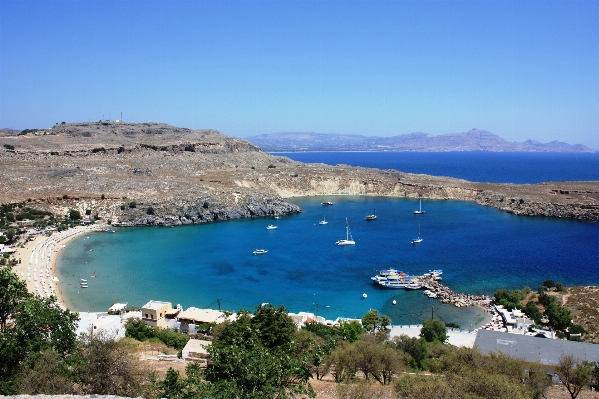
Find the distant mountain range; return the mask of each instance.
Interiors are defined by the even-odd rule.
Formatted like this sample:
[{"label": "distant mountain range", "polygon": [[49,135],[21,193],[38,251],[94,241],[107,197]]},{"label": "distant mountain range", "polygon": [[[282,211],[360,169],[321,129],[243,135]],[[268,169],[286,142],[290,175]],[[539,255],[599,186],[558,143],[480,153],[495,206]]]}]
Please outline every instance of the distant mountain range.
[{"label": "distant mountain range", "polygon": [[341,134],[330,134],[303,132],[274,133],[258,135],[244,138],[268,152],[319,151],[424,151],[433,152],[466,151],[511,152],[596,152],[582,144],[573,145],[563,142],[555,141],[544,143],[532,140],[527,140],[523,142],[509,142],[490,132],[474,128],[468,132],[434,135],[419,132],[388,137],[383,137]]}]

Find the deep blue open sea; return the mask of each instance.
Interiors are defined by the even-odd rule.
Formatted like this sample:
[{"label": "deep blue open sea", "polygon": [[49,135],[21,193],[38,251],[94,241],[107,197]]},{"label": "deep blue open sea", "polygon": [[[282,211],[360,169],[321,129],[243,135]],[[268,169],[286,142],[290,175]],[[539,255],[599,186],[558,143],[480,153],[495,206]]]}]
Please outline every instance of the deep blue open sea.
[{"label": "deep blue open sea", "polygon": [[[419,206],[415,199],[333,196],[290,199],[301,207],[304,212],[276,220],[269,218],[220,222],[204,225],[169,228],[119,228],[116,233],[93,233],[75,240],[62,251],[58,259],[60,288],[68,305],[81,311],[104,311],[114,302],[125,302],[139,307],[151,299],[169,301],[188,306],[218,308],[218,299],[225,310],[253,309],[261,303],[284,304],[290,312],[309,311],[327,317],[360,317],[370,309],[377,309],[390,316],[395,324],[417,324],[429,317],[434,305],[436,316],[447,322],[454,321],[467,328],[481,324],[486,314],[477,308],[459,309],[425,297],[419,291],[387,290],[375,287],[370,279],[378,270],[393,267],[416,275],[438,268],[444,269],[443,282],[458,292],[492,294],[496,288],[536,287],[548,278],[568,285],[599,284],[599,224],[560,219],[516,216],[467,202],[436,200],[423,200],[424,215],[415,215],[411,212]],[[524,182],[560,180],[599,180],[599,156],[586,154],[527,154],[517,154],[520,164],[505,154],[483,153],[473,157],[471,153],[438,153],[438,162],[432,153],[408,154],[414,161],[413,170],[393,164],[391,155],[405,157],[406,153],[301,153],[288,155],[302,161],[352,164],[373,167],[380,156],[380,168],[396,168],[404,171],[455,176],[479,181],[522,182],[514,177],[518,173],[501,171],[496,164],[510,163],[510,169],[542,169],[541,178],[526,177]],[[335,241],[344,237],[347,217],[356,246],[336,247]],[[450,173],[439,172],[437,165],[450,162],[451,157],[456,157]],[[363,219],[375,209],[379,219],[370,223]],[[417,236],[419,227],[424,241],[417,246],[409,243]],[[559,164],[558,170],[568,172],[547,173],[545,166]],[[82,290],[77,282],[83,277],[89,280],[89,288]],[[266,255],[254,256],[251,252],[257,248],[269,249]],[[278,230],[265,230],[270,223],[278,225]],[[323,207],[320,202],[335,201],[333,206]],[[329,225],[317,225],[325,215]],[[562,157],[559,162],[549,160],[551,156]],[[483,154],[493,160],[485,164]]]}]

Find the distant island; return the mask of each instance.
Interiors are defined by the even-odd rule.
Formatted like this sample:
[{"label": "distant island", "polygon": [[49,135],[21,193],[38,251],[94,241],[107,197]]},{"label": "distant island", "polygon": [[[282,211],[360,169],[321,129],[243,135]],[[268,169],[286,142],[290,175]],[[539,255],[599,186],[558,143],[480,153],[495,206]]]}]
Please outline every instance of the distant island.
[{"label": "distant island", "polygon": [[572,145],[564,142],[556,141],[545,143],[532,140],[527,140],[523,142],[509,142],[490,132],[474,128],[468,132],[437,135],[419,132],[388,137],[384,137],[342,134],[329,134],[306,132],[273,133],[247,137],[245,139],[258,146],[264,151],[269,152],[324,151],[410,151],[433,152],[464,151],[511,152],[596,152],[582,144]]}]

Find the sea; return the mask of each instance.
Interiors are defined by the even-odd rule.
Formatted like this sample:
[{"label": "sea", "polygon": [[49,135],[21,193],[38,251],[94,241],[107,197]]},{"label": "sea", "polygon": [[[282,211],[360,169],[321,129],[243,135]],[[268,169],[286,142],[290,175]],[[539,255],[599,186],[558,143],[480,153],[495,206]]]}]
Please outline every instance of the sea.
[{"label": "sea", "polygon": [[[548,279],[568,285],[599,285],[599,224],[554,218],[517,216],[469,202],[425,199],[422,203],[423,215],[412,214],[420,205],[416,199],[352,196],[295,197],[288,200],[302,207],[302,213],[281,217],[224,221],[201,225],[174,227],[115,228],[116,233],[96,232],[74,239],[60,254],[58,260],[59,288],[68,306],[79,311],[106,311],[114,302],[125,302],[134,307],[140,307],[150,300],[168,301],[182,306],[236,311],[242,309],[253,310],[262,303],[282,304],[291,312],[310,312],[326,318],[360,318],[372,308],[390,317],[394,325],[419,324],[432,316],[447,322],[454,322],[466,329],[476,328],[487,321],[488,314],[478,307],[457,308],[426,297],[421,292],[378,288],[370,279],[379,270],[393,268],[412,274],[422,274],[433,269],[443,269],[443,283],[456,292],[491,295],[498,288],[520,289],[526,286],[535,289]],[[317,153],[276,153],[299,161],[371,167],[462,178],[473,181],[509,183],[537,183],[543,181],[599,180],[599,154],[525,153],[457,153],[321,152]],[[347,236],[347,226],[357,245],[338,247],[334,242]],[[87,278],[89,288],[80,289],[79,278]],[[265,255],[252,255],[257,248],[269,250]],[[378,220],[366,221],[365,216],[375,212]],[[424,239],[421,244],[410,244],[419,235]],[[265,229],[270,224],[278,226],[274,231]],[[322,206],[325,201],[335,202],[333,206]],[[325,218],[327,225],[317,224]]]}]

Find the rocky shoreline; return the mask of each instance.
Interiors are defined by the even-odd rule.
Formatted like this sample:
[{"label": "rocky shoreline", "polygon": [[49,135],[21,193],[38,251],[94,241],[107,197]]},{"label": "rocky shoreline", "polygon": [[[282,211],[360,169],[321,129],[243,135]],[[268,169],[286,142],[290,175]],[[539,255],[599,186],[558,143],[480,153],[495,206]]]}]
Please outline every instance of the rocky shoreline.
[{"label": "rocky shoreline", "polygon": [[284,215],[302,211],[285,200],[297,196],[359,195],[470,201],[518,215],[568,218],[591,222],[599,221],[599,182],[560,182],[529,185],[479,183],[458,179],[342,165],[306,164],[267,154],[247,141],[223,135],[213,130],[194,130],[153,123],[136,124],[103,121],[91,123],[58,124],[50,129],[18,136],[0,137],[0,200],[0,204],[23,203],[64,216],[72,209],[96,219],[124,226],[173,226],[233,219]]}]

